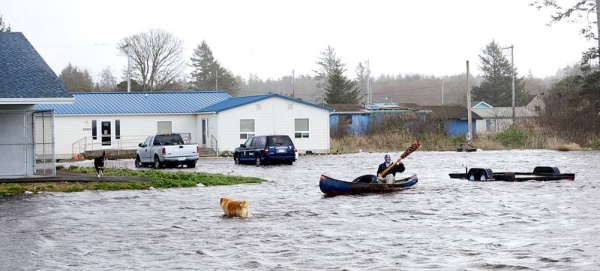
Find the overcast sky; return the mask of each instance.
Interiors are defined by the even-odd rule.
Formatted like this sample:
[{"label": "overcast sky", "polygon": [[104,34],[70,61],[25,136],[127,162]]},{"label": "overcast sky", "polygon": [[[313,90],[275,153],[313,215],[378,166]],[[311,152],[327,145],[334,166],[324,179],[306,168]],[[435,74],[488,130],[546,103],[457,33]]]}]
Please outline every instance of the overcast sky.
[{"label": "overcast sky", "polygon": [[214,55],[224,67],[245,78],[252,72],[263,79],[286,76],[292,73],[313,75],[320,52],[331,44],[348,69],[347,76],[355,78],[354,69],[359,62],[369,60],[373,75],[419,74],[440,76],[460,74],[466,72],[466,60],[470,62],[471,74],[479,74],[479,56],[485,46],[495,39],[502,46],[514,45],[514,61],[520,75],[532,74],[541,78],[554,75],[558,69],[576,63],[585,49],[594,46],[595,42],[585,40],[578,32],[582,25],[563,22],[548,27],[550,10],[538,10],[528,5],[529,0],[409,0],[329,1],[246,0],[234,1],[220,0],[202,1],[72,0],[51,1],[41,0],[0,0],[0,13],[14,32],[22,32],[57,74],[69,63],[90,70],[97,81],[101,70],[110,65],[116,77],[121,78],[121,72],[127,65],[126,57],[119,54],[116,44],[125,37],[156,28],[164,29],[183,39],[188,63],[194,49],[202,40],[206,40]]}]

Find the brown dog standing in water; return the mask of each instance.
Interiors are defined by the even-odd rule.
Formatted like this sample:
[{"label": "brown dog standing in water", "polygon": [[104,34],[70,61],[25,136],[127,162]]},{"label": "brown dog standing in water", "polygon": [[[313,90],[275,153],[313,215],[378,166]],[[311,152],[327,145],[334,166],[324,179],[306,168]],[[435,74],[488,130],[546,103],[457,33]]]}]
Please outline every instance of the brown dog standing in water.
[{"label": "brown dog standing in water", "polygon": [[224,197],[220,199],[220,204],[226,216],[230,217],[237,216],[244,218],[250,217],[249,206],[248,202],[245,198],[243,201],[235,200]]}]

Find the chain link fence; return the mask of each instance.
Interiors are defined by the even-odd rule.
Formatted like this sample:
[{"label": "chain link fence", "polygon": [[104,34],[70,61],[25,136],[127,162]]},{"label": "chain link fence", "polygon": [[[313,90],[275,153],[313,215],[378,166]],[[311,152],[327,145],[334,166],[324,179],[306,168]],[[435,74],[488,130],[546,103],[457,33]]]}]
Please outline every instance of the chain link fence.
[{"label": "chain link fence", "polygon": [[43,111],[23,110],[9,110],[7,111],[0,111],[0,178],[17,178],[51,176],[56,176],[56,172],[54,140],[54,110]]}]

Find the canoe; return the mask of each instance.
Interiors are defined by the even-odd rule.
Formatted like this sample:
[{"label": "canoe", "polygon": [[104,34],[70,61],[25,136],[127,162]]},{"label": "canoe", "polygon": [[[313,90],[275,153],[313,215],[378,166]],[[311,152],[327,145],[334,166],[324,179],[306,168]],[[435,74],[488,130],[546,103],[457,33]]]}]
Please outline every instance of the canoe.
[{"label": "canoe", "polygon": [[516,182],[532,180],[539,181],[570,180],[574,180],[576,174],[572,173],[561,173],[557,167],[542,166],[538,166],[534,168],[533,172],[494,172],[490,169],[486,168],[472,168],[468,170],[465,167],[465,173],[450,173],[450,178],[465,179],[472,181],[503,181]]},{"label": "canoe", "polygon": [[347,195],[373,193],[384,193],[397,191],[407,189],[417,184],[418,181],[417,174],[410,175],[412,176],[397,180],[391,184],[378,183],[375,175],[364,175],[357,178],[352,181],[345,181],[332,178],[325,175],[321,175],[319,185],[321,190],[326,196]]}]

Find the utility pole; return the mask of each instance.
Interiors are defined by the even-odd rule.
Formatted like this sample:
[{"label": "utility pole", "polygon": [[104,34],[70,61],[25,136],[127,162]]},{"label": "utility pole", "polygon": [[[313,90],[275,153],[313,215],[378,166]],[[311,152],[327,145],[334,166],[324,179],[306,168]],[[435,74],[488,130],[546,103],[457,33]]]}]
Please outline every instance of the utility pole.
[{"label": "utility pole", "polygon": [[295,72],[296,71],[292,70],[292,96],[290,97],[295,98]]},{"label": "utility pole", "polygon": [[127,67],[127,92],[130,92],[131,90],[131,70],[130,51],[130,44],[126,44],[124,47],[126,48],[127,62],[128,66]]},{"label": "utility pole", "polygon": [[[600,37],[600,4],[600,0],[596,0],[596,9],[597,15],[598,37]],[[600,63],[600,38],[598,40],[598,45],[599,61]]]},{"label": "utility pole", "polygon": [[442,97],[441,104],[444,105],[444,81],[442,81]]},{"label": "utility pole", "polygon": [[513,125],[515,122],[515,81],[514,62],[514,52],[513,54],[514,46],[512,45],[510,46],[511,52],[511,64],[512,84],[512,119]]},{"label": "utility pole", "polygon": [[[514,45],[511,45],[511,46],[500,48],[503,49],[511,49],[511,67],[512,85],[512,122],[514,125],[515,121],[515,81],[514,62]],[[598,0],[596,1],[600,1],[600,0]]]},{"label": "utility pole", "polygon": [[470,150],[471,147],[471,143],[472,137],[471,132],[472,134],[472,123],[471,102],[471,89],[469,81],[469,62],[467,59],[466,63],[467,75],[467,98],[468,118],[468,131],[466,136],[467,138],[467,145]]},{"label": "utility pole", "polygon": [[371,84],[371,80],[369,64],[369,60],[367,60],[367,96],[367,104],[372,104]]},{"label": "utility pole", "polygon": [[216,69],[215,72],[216,77],[215,80],[215,91],[219,90],[218,89],[218,69]]}]

